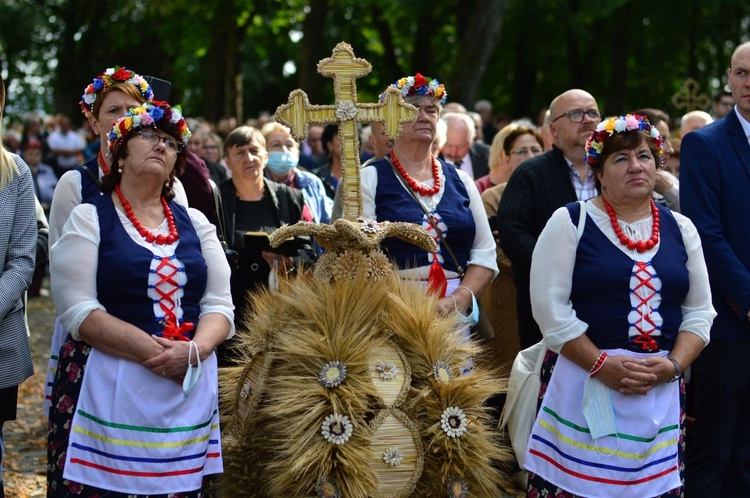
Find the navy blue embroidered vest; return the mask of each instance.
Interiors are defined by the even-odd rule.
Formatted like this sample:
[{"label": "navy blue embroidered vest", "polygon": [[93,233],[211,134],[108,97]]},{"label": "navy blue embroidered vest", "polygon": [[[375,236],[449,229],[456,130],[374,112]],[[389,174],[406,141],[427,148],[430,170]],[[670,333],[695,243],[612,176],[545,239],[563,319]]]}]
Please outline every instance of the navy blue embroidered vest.
[{"label": "navy blue embroidered vest", "polygon": [[[600,349],[620,348],[641,351],[628,337],[630,325],[628,315],[634,309],[630,300],[630,280],[633,275],[634,261],[617,247],[604,235],[591,218],[587,216],[585,229],[578,245],[571,295],[571,302],[578,318],[589,325],[587,336]],[[687,255],[677,221],[667,208],[658,205],[661,223],[659,250],[650,262],[662,283],[661,294],[661,303],[656,310],[662,316],[661,336],[653,336],[662,350],[671,350],[682,322],[682,303],[689,290],[689,276],[687,266]],[[577,202],[566,205],[576,225],[579,218],[580,206]]]},{"label": "navy blue embroidered vest", "polygon": [[[100,196],[95,203],[99,217],[100,239],[97,280],[98,301],[106,308],[108,313],[132,324],[152,335],[163,330],[164,326],[154,312],[154,300],[147,294],[149,286],[148,278],[151,271],[151,262],[156,257],[153,253],[132,240],[119,219],[110,194]],[[183,312],[183,321],[197,325],[200,312],[200,301],[205,292],[207,277],[207,267],[201,251],[200,240],[192,224],[186,209],[171,201],[169,205],[174,216],[179,238],[175,253],[178,260],[184,265],[187,276],[187,283],[183,288],[184,293],[180,302]]]},{"label": "navy blue embroidered vest", "polygon": [[99,180],[99,174],[98,155],[95,155],[83,166],[75,168],[79,173],[81,177],[81,189],[82,203],[94,203],[101,195]]},{"label": "navy blue embroidered vest", "polygon": [[[453,166],[441,161],[442,170],[445,177],[445,184],[442,197],[436,208],[437,215],[447,226],[444,236],[461,266],[466,270],[469,254],[474,242],[476,228],[473,216],[469,206],[470,200],[468,192]],[[375,197],[376,218],[378,222],[387,221],[397,221],[414,223],[425,227],[425,214],[413,197],[403,187],[390,164],[383,158],[371,165],[377,169],[378,181]],[[391,259],[395,261],[400,268],[412,268],[430,265],[427,252],[399,239],[389,238],[383,242],[382,246]],[[457,267],[445,248],[441,248],[441,253],[444,259],[443,268],[456,272]]]}]

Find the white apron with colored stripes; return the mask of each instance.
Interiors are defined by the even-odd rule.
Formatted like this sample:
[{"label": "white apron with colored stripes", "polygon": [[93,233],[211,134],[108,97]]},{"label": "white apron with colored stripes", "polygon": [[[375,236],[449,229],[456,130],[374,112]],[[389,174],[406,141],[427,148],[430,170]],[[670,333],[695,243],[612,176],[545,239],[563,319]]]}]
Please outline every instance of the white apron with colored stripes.
[{"label": "white apron with colored stripes", "polygon": [[[532,432],[527,451],[525,468],[566,491],[584,497],[621,498],[641,498],[657,496],[681,486],[678,455],[680,405],[679,400],[679,381],[657,385],[647,395],[626,395],[611,390],[618,436],[607,436],[592,440],[582,410],[583,390],[588,373],[560,354],[557,360]],[[610,356],[625,355],[637,358],[643,358],[654,354],[666,357],[668,352],[648,354],[616,349],[606,351]]]},{"label": "white apron with colored stripes", "polygon": [[154,374],[137,363],[111,356],[92,348],[72,423],[63,478],[105,489],[124,493],[144,495],[194,491],[201,488],[203,476],[223,472],[218,411],[218,373],[216,357],[213,353],[202,363],[202,374],[194,390],[186,397],[180,384]]}]

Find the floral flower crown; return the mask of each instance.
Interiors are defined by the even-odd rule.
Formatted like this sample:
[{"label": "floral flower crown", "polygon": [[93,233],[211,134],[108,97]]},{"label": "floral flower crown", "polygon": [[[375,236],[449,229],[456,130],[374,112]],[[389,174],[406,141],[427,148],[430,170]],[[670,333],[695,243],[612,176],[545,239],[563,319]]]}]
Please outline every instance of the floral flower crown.
[{"label": "floral flower crown", "polygon": [[179,130],[182,142],[186,144],[191,133],[182,115],[181,107],[178,105],[171,108],[167,102],[161,101],[154,101],[152,102],[147,102],[138,107],[132,108],[122,117],[117,120],[109,134],[108,150],[112,152],[118,143],[121,143],[123,139],[136,129],[149,127],[156,128],[158,122],[175,124]]},{"label": "floral flower crown", "polygon": [[[418,95],[429,96],[440,100],[441,105],[445,103],[447,98],[447,93],[443,84],[440,84],[437,79],[433,79],[422,75],[416,72],[416,75],[401,78],[396,82],[391,85],[398,89],[404,98]],[[384,91],[379,97],[379,101],[383,102],[385,93]]]},{"label": "floral flower crown", "polygon": [[146,101],[153,101],[153,92],[150,86],[143,77],[133,71],[127,69],[124,67],[116,66],[113,68],[108,68],[100,75],[93,79],[93,83],[89,84],[86,88],[80,102],[81,109],[87,118],[93,114],[93,107],[98,95],[106,92],[109,87],[116,83],[130,83],[137,87]]},{"label": "floral flower crown", "polygon": [[592,165],[596,165],[599,159],[603,149],[605,141],[616,133],[622,133],[632,131],[642,131],[649,137],[652,143],[658,150],[660,155],[662,152],[662,146],[663,140],[657,129],[651,125],[647,117],[642,115],[637,115],[629,114],[627,115],[607,119],[598,124],[595,130],[587,140],[585,150],[585,156],[587,164]]}]

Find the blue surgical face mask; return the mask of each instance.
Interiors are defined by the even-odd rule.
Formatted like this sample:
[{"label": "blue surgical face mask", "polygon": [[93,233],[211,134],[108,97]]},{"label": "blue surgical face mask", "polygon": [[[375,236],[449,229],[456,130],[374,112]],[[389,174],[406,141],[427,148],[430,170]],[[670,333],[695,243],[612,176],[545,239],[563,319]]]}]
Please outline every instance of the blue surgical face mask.
[{"label": "blue surgical face mask", "polygon": [[601,437],[613,435],[617,435],[617,427],[611,395],[611,390],[599,380],[595,378],[588,377],[585,381],[584,386],[583,402],[582,411],[593,439],[596,440]]},{"label": "blue surgical face mask", "polygon": [[272,174],[279,176],[283,176],[289,173],[297,164],[299,159],[299,155],[298,151],[270,151],[268,159],[267,166]]}]

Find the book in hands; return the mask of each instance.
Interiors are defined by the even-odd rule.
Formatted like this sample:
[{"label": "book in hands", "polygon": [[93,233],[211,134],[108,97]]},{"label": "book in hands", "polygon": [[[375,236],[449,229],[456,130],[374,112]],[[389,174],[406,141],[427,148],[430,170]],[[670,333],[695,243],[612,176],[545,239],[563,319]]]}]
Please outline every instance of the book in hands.
[{"label": "book in hands", "polygon": [[278,247],[273,247],[270,245],[269,234],[263,231],[250,231],[244,233],[244,242],[246,251],[255,252],[259,254],[263,251],[273,252],[285,256],[294,257],[298,255],[298,248],[295,239],[291,238],[286,240]]}]

